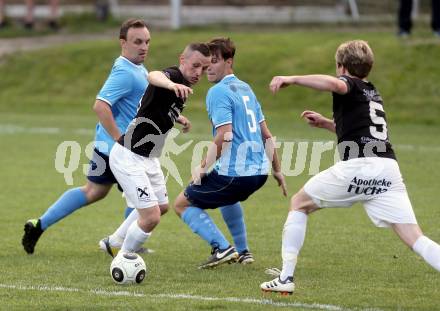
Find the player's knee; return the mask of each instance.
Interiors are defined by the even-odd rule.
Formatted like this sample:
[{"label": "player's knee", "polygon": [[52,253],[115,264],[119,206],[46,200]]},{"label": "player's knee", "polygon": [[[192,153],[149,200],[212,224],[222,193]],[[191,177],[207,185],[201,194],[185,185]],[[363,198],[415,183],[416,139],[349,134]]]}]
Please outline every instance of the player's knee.
[{"label": "player's knee", "polygon": [[176,201],[175,204],[174,203],[173,208],[177,215],[180,217],[184,210],[183,209],[181,205],[179,205]]},{"label": "player's knee", "polygon": [[148,217],[139,217],[138,222],[139,227],[145,232],[150,232],[159,224],[160,220],[160,212],[155,213],[153,212],[154,213],[149,213]]},{"label": "player's knee", "polygon": [[151,217],[147,219],[139,219],[138,223],[140,227],[145,231],[147,232],[152,230],[147,230],[152,227],[154,227],[153,228],[159,224],[160,220],[160,216],[155,216],[157,217]]},{"label": "player's knee", "polygon": [[85,195],[88,203],[92,203],[97,201],[103,198],[108,194],[109,188],[105,187],[97,186],[94,184],[87,184],[81,188]]},{"label": "player's knee", "polygon": [[290,206],[289,211],[296,211],[301,209],[301,201],[299,197],[298,193],[297,193],[293,195],[290,200]]},{"label": "player's knee", "polygon": [[169,208],[169,204],[164,204],[159,206],[161,214],[162,215],[166,214],[168,212]]},{"label": "player's knee", "polygon": [[187,207],[188,205],[187,201],[183,194],[181,193],[176,199],[175,204],[174,202],[173,208],[177,215],[180,217]]},{"label": "player's knee", "polygon": [[299,211],[308,214],[316,210],[316,207],[312,200],[305,195],[304,192],[300,191],[299,192],[292,196],[291,200],[290,201],[290,206],[289,211]]}]

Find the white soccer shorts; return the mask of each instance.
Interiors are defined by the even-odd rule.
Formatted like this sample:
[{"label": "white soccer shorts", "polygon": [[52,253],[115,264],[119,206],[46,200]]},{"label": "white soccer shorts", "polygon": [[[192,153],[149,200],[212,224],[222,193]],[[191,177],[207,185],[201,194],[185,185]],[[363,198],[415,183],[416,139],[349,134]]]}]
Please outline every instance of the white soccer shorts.
[{"label": "white soccer shorts", "polygon": [[369,217],[377,227],[388,227],[392,224],[396,223],[403,224],[417,224],[416,218],[403,181],[397,161],[392,159],[375,157],[370,157],[366,158],[358,158],[339,162],[328,169],[321,172],[310,179],[304,186],[304,190],[312,199],[317,206],[321,208],[332,207],[351,207],[354,203],[361,202],[363,205]]},{"label": "white soccer shorts", "polygon": [[160,164],[159,159],[154,157],[150,158],[144,157],[134,153],[116,142],[110,153],[109,160],[111,169],[118,182],[122,187],[129,207],[140,208],[147,208],[168,203],[167,191],[164,176]]}]

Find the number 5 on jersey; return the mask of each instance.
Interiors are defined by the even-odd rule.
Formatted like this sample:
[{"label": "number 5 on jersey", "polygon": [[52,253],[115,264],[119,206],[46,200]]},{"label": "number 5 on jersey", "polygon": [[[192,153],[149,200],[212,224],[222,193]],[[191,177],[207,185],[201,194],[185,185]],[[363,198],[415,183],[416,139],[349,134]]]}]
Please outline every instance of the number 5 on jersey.
[{"label": "number 5 on jersey", "polygon": [[[383,107],[382,105],[376,102],[372,101],[369,102],[370,110],[370,117],[375,126],[370,126],[370,132],[373,137],[378,139],[381,140],[386,140],[387,138],[387,126],[386,121],[384,118],[377,115],[377,111],[379,111],[384,112]],[[382,132],[378,130],[379,126],[383,127],[382,128]]]},{"label": "number 5 on jersey", "polygon": [[248,120],[248,125],[251,133],[255,133],[257,130],[257,126],[255,114],[253,110],[247,108],[247,102],[249,102],[249,96],[242,96],[242,99],[245,107],[246,113],[250,118],[250,123]]}]

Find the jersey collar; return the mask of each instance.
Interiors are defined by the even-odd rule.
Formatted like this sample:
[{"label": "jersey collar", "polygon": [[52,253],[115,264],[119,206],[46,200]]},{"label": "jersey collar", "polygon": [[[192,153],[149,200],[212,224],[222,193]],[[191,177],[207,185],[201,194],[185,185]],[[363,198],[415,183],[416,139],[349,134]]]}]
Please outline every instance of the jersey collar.
[{"label": "jersey collar", "polygon": [[127,62],[133,66],[137,68],[143,67],[143,64],[139,64],[139,65],[132,62],[127,58],[121,55],[118,57],[120,58]]},{"label": "jersey collar", "polygon": [[235,78],[235,75],[233,74],[229,74],[225,76],[224,76],[220,82],[223,82],[228,79]]}]

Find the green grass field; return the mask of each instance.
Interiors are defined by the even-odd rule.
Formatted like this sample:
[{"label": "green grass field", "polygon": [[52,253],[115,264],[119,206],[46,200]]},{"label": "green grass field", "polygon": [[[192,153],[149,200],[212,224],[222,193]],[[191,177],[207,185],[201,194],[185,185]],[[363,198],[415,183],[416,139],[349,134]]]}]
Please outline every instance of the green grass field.
[{"label": "green grass field", "polygon": [[[244,203],[249,243],[257,262],[251,266],[228,265],[209,271],[199,271],[196,265],[209,255],[210,248],[189,230],[172,211],[164,217],[147,244],[157,253],[143,256],[150,272],[140,286],[118,286],[113,284],[108,271],[111,259],[97,249],[97,242],[116,228],[123,219],[124,201],[116,189],[105,200],[81,210],[50,228],[41,238],[34,255],[26,255],[20,244],[24,222],[29,218],[39,217],[68,187],[62,175],[55,170],[54,161],[58,145],[65,140],[77,140],[82,148],[80,165],[74,176],[75,187],[85,182],[82,166],[87,163],[83,148],[92,140],[96,118],[90,108],[95,96],[119,51],[116,42],[99,41],[86,43],[74,43],[64,47],[0,58],[0,136],[1,146],[0,217],[1,251],[0,310],[38,309],[59,310],[274,310],[286,308],[297,310],[438,310],[440,275],[403,245],[390,230],[374,228],[360,205],[350,209],[325,210],[310,216],[307,235],[296,272],[297,291],[290,297],[262,296],[258,284],[271,278],[263,273],[266,267],[280,267],[281,233],[290,200],[282,197],[273,179],[269,179],[265,187]],[[284,31],[259,33],[227,32],[237,42],[238,52],[235,68],[238,76],[250,83],[259,97],[273,133],[284,142],[305,141],[328,141],[334,139],[329,133],[308,127],[298,116],[303,109],[315,109],[328,115],[331,111],[331,96],[297,88],[288,89],[274,97],[268,93],[267,85],[274,74],[333,73],[333,54],[339,42],[353,38],[363,38],[369,40],[376,53],[377,62],[371,78],[381,91],[390,120],[389,130],[418,220],[426,235],[440,242],[439,218],[437,194],[440,168],[438,84],[437,76],[440,68],[439,44],[427,37],[405,43],[396,40],[390,32],[368,32],[352,34],[348,32]],[[177,55],[185,43],[223,34],[220,30],[194,31],[154,32],[148,68],[152,70],[175,63]],[[193,131],[188,136],[180,135],[178,142],[210,140],[210,127],[202,105],[209,84],[203,80],[184,113],[193,120]],[[189,178],[192,147],[180,155],[172,156],[185,182]],[[286,178],[291,196],[309,178],[310,153],[303,174]],[[167,183],[171,202],[183,188],[172,179]],[[324,153],[320,168],[325,169],[331,164],[333,153]],[[212,211],[217,224],[225,229],[217,211]]]}]

